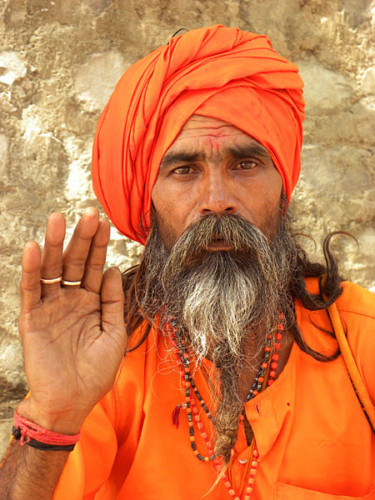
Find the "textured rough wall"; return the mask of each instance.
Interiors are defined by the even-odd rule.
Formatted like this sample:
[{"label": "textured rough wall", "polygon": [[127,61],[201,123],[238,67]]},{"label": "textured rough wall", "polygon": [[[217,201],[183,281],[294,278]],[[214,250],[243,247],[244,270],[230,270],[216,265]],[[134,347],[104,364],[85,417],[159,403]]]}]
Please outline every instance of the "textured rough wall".
[{"label": "textured rough wall", "polygon": [[[375,71],[374,67],[375,3],[368,0],[206,0],[190,2],[178,0],[1,0],[0,5],[0,99],[1,272],[0,381],[0,454],[5,450],[13,408],[26,389],[16,323],[19,305],[18,286],[22,248],[27,240],[34,239],[41,243],[48,214],[54,210],[64,212],[71,228],[87,206],[96,204],[90,184],[90,158],[92,141],[98,117],[120,75],[132,63],[166,41],[180,27],[193,28],[219,23],[268,34],[277,50],[299,64],[306,86],[307,114],[301,179],[294,195],[293,208],[305,231],[316,239],[319,248],[325,233],[339,229],[350,231],[360,242],[360,250],[346,238],[335,245],[341,256],[345,276],[375,291],[375,175],[373,138],[375,134]],[[109,262],[125,269],[138,258],[141,249],[113,231]]]}]

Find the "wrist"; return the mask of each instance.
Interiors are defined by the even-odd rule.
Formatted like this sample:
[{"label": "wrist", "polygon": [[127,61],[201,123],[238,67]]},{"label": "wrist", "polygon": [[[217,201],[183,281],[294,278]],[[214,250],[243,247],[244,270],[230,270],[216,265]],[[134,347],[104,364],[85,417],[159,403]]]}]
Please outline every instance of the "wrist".
[{"label": "wrist", "polygon": [[80,438],[80,434],[70,435],[55,432],[46,429],[36,424],[30,420],[20,416],[16,411],[14,415],[14,425],[12,430],[13,438],[20,441],[20,445],[22,446],[26,444],[36,449],[44,451],[62,451],[71,452]]},{"label": "wrist", "polygon": [[62,434],[71,435],[75,435],[79,433],[84,420],[86,416],[80,415],[76,412],[58,412],[60,413],[47,412],[37,406],[30,395],[30,397],[22,401],[17,408],[18,415],[31,421],[37,425],[47,430]]}]

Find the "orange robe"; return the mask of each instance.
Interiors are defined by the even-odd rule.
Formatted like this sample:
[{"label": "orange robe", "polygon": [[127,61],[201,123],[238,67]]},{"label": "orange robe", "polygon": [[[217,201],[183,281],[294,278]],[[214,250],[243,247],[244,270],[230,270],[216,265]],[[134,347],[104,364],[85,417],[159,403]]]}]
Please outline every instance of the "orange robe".
[{"label": "orange robe", "polygon": [[[172,410],[185,399],[175,355],[168,350],[165,341],[152,332],[144,344],[125,358],[114,387],[93,410],[83,426],[81,440],[69,458],[53,500],[143,500],[231,499],[223,482],[210,491],[216,477],[211,462],[203,463],[195,457],[190,446],[187,415],[182,409],[178,430],[172,423]],[[348,500],[354,498],[375,500],[375,438],[357,399],[341,356],[333,362],[319,362],[304,353],[294,344],[287,364],[275,383],[246,405],[246,414],[254,432],[261,459],[251,500]],[[345,282],[343,294],[336,303],[347,328],[348,339],[371,397],[375,402],[375,295],[355,285]],[[296,300],[297,322],[309,346],[329,355],[336,349],[335,341],[317,328],[331,329],[326,312],[309,312]],[[249,450],[241,423],[234,456],[233,473],[234,488],[238,491],[246,466],[242,461],[247,459]],[[207,383],[200,371],[193,377],[205,401],[210,401]],[[208,455],[204,442],[195,427],[197,447],[202,455]],[[211,426],[202,410],[202,420],[208,431]],[[316,290],[317,280],[308,280],[310,289]]]}]

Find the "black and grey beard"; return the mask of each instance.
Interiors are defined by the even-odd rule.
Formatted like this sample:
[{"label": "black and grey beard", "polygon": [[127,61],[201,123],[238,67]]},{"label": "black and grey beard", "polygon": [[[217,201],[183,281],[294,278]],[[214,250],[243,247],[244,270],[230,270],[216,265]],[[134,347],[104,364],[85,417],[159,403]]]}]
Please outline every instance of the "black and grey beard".
[{"label": "black and grey beard", "polygon": [[[271,243],[262,231],[247,221],[235,215],[225,215],[218,217],[212,215],[204,217],[185,231],[170,251],[165,246],[157,223],[146,246],[144,256],[147,272],[143,285],[144,295],[141,308],[152,318],[164,305],[169,315],[174,317],[188,337],[189,343],[201,356],[215,358],[215,349],[225,344],[229,353],[239,361],[243,359],[245,343],[252,346],[251,357],[255,358],[264,344],[265,337],[277,322],[280,310],[290,306],[290,299],[287,292],[294,260],[294,242],[285,226],[287,222],[285,217]],[[232,251],[208,251],[207,247],[219,235],[227,245],[234,246]]]},{"label": "black and grey beard", "polygon": [[[149,318],[153,318],[157,313],[161,314],[161,328],[171,315],[180,326],[180,333],[188,345],[200,356],[210,358],[218,370],[220,379],[221,393],[215,417],[217,436],[215,454],[224,455],[226,463],[237,438],[239,417],[244,403],[239,396],[239,381],[241,372],[246,365],[252,364],[264,346],[266,338],[278,322],[281,310],[287,317],[291,317],[292,301],[287,291],[296,259],[295,243],[288,227],[289,217],[285,216],[265,229],[267,236],[255,226],[237,215],[209,215],[201,218],[198,222],[187,229],[169,251],[165,245],[157,222],[146,246],[143,259],[147,272],[141,285],[143,293],[141,307]],[[219,237],[234,249],[226,251],[208,251],[207,246]]]}]

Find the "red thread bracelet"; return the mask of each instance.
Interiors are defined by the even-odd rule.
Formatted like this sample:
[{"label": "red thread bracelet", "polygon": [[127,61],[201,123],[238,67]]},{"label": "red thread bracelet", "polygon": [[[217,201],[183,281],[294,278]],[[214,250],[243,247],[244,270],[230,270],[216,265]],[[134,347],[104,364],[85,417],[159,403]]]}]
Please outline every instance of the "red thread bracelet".
[{"label": "red thread bracelet", "polygon": [[43,444],[59,446],[71,446],[77,443],[80,438],[80,433],[73,435],[62,434],[48,430],[21,416],[15,411],[14,418],[14,427],[19,430],[21,435],[20,440],[20,444],[23,445],[33,440]]}]

